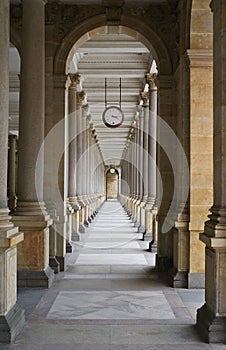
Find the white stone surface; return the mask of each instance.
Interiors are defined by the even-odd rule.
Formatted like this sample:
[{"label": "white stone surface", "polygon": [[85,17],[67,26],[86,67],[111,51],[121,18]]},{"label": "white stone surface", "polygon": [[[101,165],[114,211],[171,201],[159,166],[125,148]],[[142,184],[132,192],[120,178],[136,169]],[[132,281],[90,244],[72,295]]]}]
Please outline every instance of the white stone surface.
[{"label": "white stone surface", "polygon": [[80,254],[76,262],[76,265],[91,265],[89,264],[104,265],[106,264],[111,265],[147,265],[147,261],[144,254],[92,254],[91,255],[85,254]]},{"label": "white stone surface", "polygon": [[58,295],[47,316],[48,319],[131,319],[174,319],[175,317],[162,291],[93,291],[89,292],[85,291],[79,292],[61,291]]}]

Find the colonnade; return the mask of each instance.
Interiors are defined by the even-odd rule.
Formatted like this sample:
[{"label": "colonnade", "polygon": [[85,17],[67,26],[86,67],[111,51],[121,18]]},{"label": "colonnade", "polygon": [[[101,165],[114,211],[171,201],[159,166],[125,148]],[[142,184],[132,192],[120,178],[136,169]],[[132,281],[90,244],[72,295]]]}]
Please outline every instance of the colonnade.
[{"label": "colonnade", "polygon": [[150,241],[149,250],[153,252],[157,252],[157,174],[156,166],[157,134],[157,97],[156,74],[146,74],[146,81],[148,85],[148,92],[145,91],[141,92],[140,98],[142,102],[138,107],[137,114],[134,121],[129,135],[121,164],[122,172],[122,186],[120,198],[132,219],[135,224],[143,234],[143,240]]},{"label": "colonnade", "polygon": [[[24,312],[17,304],[17,287],[49,287],[54,279],[54,274],[65,268],[66,251],[70,251],[70,241],[76,240],[93,219],[105,197],[104,188],[104,165],[97,138],[87,107],[83,102],[85,94],[76,90],[78,76],[64,75],[48,76],[48,68],[45,69],[45,0],[23,1],[20,91],[19,139],[14,135],[9,135],[9,154],[8,150],[8,124],[9,58],[8,54],[9,44],[9,0],[3,0],[0,5],[0,43],[1,49],[0,58],[2,74],[1,78],[0,101],[1,105],[0,118],[1,122],[0,139],[0,301],[0,342],[11,342],[20,331],[24,322]],[[53,94],[51,108],[45,108],[46,99],[49,93]],[[13,216],[9,216],[8,206]],[[19,144],[17,158],[17,141]]]},{"label": "colonnade", "polygon": [[[18,172],[15,171],[16,136],[10,136],[10,149],[8,162],[8,85],[9,11],[9,0],[1,0],[0,5],[0,63],[1,67],[0,96],[0,245],[0,329],[1,341],[10,343],[22,328],[24,321],[24,312],[17,304],[17,286],[36,287],[49,287],[53,281],[54,273],[65,269],[66,252],[71,250],[70,242],[79,239],[95,216],[98,209],[105,198],[104,164],[95,130],[78,74],[53,74],[52,60],[46,61],[50,50],[45,53],[45,46],[50,49],[45,41],[45,0],[23,0],[22,33],[21,43],[20,106],[18,163]],[[149,249],[157,253],[157,266],[160,272],[168,265],[172,266],[172,258],[178,272],[187,273],[193,259],[192,249],[186,252],[179,234],[173,242],[173,229],[166,235],[162,234],[162,227],[172,200],[174,177],[171,167],[159,145],[166,135],[164,130],[159,127],[157,113],[175,130],[175,120],[173,116],[173,103],[172,76],[160,75],[156,83],[156,75],[148,74],[146,78],[150,90],[141,93],[142,104],[138,108],[137,115],[131,129],[121,164],[121,191],[119,198],[131,217],[134,223],[143,234],[143,239],[150,242]],[[225,342],[226,288],[225,274],[226,252],[226,220],[225,171],[226,165],[225,132],[225,52],[226,32],[225,28],[226,6],[222,0],[213,0],[211,4],[213,13],[214,31],[214,115],[213,156],[214,198],[210,216],[200,237],[205,246],[205,287],[206,293],[204,306],[198,310],[197,325],[205,340],[212,342]],[[195,225],[200,218],[194,210],[196,203],[191,195],[190,212],[190,242],[193,242],[192,233],[196,238],[200,231]],[[200,51],[187,52],[190,62],[190,81],[192,87],[192,74],[200,62]],[[191,257],[185,268],[174,257],[181,257],[183,252]],[[194,105],[192,100],[190,123],[191,129],[197,126],[193,112]],[[191,156],[192,185],[195,185],[195,172],[193,168],[194,157]],[[163,185],[163,198],[160,205],[161,180]],[[175,152],[175,144],[169,144],[171,152]],[[157,175],[156,162],[161,173],[161,179]],[[7,196],[7,167],[8,169],[8,188],[9,202]],[[188,217],[185,228],[182,237],[186,236]],[[181,234],[178,221],[178,227],[173,227]],[[8,207],[14,216],[10,217]],[[192,147],[196,142],[191,138]],[[178,208],[174,208],[174,212],[178,214]],[[186,250],[189,244],[187,238]]]}]

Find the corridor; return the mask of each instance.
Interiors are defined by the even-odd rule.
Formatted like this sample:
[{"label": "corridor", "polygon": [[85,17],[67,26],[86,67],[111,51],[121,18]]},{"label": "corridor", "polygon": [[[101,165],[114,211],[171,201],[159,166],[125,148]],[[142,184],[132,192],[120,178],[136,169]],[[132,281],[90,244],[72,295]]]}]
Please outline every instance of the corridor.
[{"label": "corridor", "polygon": [[200,290],[173,289],[164,285],[155,272],[155,254],[147,251],[147,242],[142,241],[140,235],[117,200],[110,200],[104,202],[95,219],[85,233],[81,235],[81,240],[73,245],[73,253],[67,255],[67,270],[58,274],[50,290],[42,289],[23,289],[19,291],[19,303],[26,311],[26,323],[23,330],[12,345],[0,345],[1,350],[11,349],[24,350],[106,350],[110,349],[114,350],[189,349],[224,349],[224,345],[208,345],[201,342],[195,330],[195,321],[196,309],[204,303],[204,292]]}]

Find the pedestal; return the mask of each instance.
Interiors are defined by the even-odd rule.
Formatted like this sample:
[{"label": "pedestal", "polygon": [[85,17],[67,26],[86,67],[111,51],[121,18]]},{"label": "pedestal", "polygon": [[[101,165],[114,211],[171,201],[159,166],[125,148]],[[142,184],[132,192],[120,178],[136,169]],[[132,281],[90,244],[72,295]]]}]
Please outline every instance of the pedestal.
[{"label": "pedestal", "polygon": [[23,326],[25,321],[24,312],[16,303],[17,297],[17,244],[23,241],[23,233],[18,232],[18,228],[13,227],[8,229],[0,229],[0,286],[3,286],[0,290],[0,342],[5,343],[11,343],[21,330]]},{"label": "pedestal", "polygon": [[[20,203],[18,210],[11,220],[15,223],[24,234],[24,241],[18,245],[18,287],[38,287],[49,288],[53,282],[54,276],[54,272],[49,266],[49,227],[52,223],[49,214],[36,215],[35,210],[40,211],[40,207],[43,203]],[[34,211],[33,216],[31,212],[32,208]],[[28,213],[29,209],[31,213]]]}]

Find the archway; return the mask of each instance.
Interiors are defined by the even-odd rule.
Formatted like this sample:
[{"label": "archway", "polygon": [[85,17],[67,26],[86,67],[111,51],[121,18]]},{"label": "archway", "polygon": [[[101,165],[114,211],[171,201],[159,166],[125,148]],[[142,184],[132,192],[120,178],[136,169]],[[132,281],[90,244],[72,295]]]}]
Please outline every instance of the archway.
[{"label": "archway", "polygon": [[119,190],[119,175],[117,170],[113,168],[111,168],[107,171],[106,176],[106,199],[116,199],[118,198]]}]

